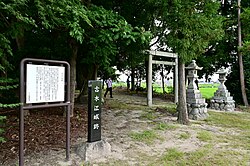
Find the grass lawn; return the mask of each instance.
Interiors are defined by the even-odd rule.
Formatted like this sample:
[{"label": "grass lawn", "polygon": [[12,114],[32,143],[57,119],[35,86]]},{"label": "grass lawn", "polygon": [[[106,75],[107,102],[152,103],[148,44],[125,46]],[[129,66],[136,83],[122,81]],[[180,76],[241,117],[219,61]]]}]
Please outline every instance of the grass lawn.
[{"label": "grass lawn", "polygon": [[210,99],[214,96],[214,94],[218,88],[201,88],[199,89],[201,93],[203,98]]},{"label": "grass lawn", "polygon": [[[218,88],[219,84],[199,84],[199,89],[201,93],[203,98],[210,99],[214,96],[214,94]],[[153,91],[157,93],[163,93],[162,87],[155,83],[153,85]],[[173,87],[169,87],[165,86],[165,89],[166,93],[174,93],[174,91]],[[123,86],[121,87],[126,87],[126,83],[116,83],[115,82],[114,87]],[[141,87],[146,88],[146,83],[142,83]]]},{"label": "grass lawn", "polygon": [[203,98],[210,99],[214,96],[214,94],[218,88],[219,84],[199,84],[199,89],[201,93]]}]

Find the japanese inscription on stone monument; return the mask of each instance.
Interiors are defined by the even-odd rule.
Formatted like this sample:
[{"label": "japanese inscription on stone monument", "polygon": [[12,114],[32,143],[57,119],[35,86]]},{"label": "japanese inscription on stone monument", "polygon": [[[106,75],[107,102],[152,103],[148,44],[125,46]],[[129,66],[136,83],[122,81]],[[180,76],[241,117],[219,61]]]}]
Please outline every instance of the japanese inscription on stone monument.
[{"label": "japanese inscription on stone monument", "polygon": [[27,81],[26,90],[26,103],[36,103],[49,102],[64,101],[65,91],[65,67],[61,66],[36,65],[32,64],[27,64],[27,72],[26,83]]},{"label": "japanese inscription on stone monument", "polygon": [[92,142],[101,140],[101,81],[97,81],[91,80],[88,83],[88,142]]}]

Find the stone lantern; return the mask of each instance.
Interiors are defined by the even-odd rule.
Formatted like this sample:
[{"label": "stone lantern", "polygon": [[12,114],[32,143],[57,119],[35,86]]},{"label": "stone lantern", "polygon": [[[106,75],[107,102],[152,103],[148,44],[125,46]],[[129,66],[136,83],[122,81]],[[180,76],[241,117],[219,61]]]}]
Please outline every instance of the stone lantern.
[{"label": "stone lantern", "polygon": [[189,83],[187,89],[187,107],[190,120],[191,119],[197,120],[201,120],[206,118],[208,117],[207,108],[207,103],[206,103],[204,98],[202,98],[202,96],[195,82],[198,78],[197,71],[202,69],[202,67],[198,67],[195,60],[192,60],[191,64],[186,67],[187,71],[188,69],[188,73],[187,77],[189,81]]},{"label": "stone lantern", "polygon": [[217,91],[214,94],[214,96],[211,101],[211,108],[213,109],[225,111],[234,111],[235,107],[235,100],[234,102],[233,97],[230,96],[230,92],[228,92],[228,91],[224,83],[225,83],[227,74],[227,72],[223,66],[220,70],[218,70],[217,74],[219,74],[219,78],[220,84]]}]

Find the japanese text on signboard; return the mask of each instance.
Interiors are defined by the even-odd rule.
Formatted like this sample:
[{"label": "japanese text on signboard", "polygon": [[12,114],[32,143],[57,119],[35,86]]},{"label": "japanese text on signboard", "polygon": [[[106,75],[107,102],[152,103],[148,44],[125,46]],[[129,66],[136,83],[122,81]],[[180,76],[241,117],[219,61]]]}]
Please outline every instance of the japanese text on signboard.
[{"label": "japanese text on signboard", "polygon": [[53,66],[41,65],[27,64],[27,75],[26,80],[27,84],[26,93],[26,103],[36,103],[49,102],[64,101],[64,97],[65,75],[65,67],[61,66]]}]

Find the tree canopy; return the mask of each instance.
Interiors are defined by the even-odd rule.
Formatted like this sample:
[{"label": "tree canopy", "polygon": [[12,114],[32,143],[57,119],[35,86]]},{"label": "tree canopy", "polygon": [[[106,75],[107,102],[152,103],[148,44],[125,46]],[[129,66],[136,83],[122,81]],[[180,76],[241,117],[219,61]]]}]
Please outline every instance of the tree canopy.
[{"label": "tree canopy", "polygon": [[[58,1],[48,0],[2,0],[0,4],[0,72],[1,82],[5,82],[8,80],[13,83],[10,85],[16,88],[13,80],[19,77],[18,71],[20,60],[25,57],[64,60],[70,62],[71,66],[71,83],[72,101],[74,104],[74,92],[77,87],[82,94],[86,93],[88,79],[106,78],[114,73],[114,65],[120,70],[130,70],[133,80],[136,73],[142,77],[147,76],[147,55],[144,51],[151,48],[177,53],[179,57],[181,73],[185,79],[185,64],[190,62],[193,59],[197,59],[199,65],[204,67],[204,74],[208,76],[222,66],[237,66],[236,62],[237,42],[237,21],[236,0],[233,1],[225,0],[223,7],[220,1],[208,0],[133,0],[121,1],[109,0],[105,1],[65,0]],[[242,0],[242,4],[243,46],[242,50],[244,58],[248,59],[250,47],[249,11],[250,3],[246,0]],[[182,87],[183,91],[180,92],[183,100],[185,97],[185,87]],[[185,101],[181,105],[184,106],[178,110],[186,112]],[[179,82],[184,86],[184,79]],[[248,73],[246,75],[248,82],[249,80]],[[248,71],[248,67],[244,70]]]},{"label": "tree canopy", "polygon": [[[126,21],[123,17],[111,10],[104,9],[102,6],[98,6],[78,0],[70,1],[65,0],[61,1],[54,1],[48,0],[44,1],[38,0],[32,1],[26,0],[20,1],[15,0],[11,1],[2,1],[0,4],[1,20],[1,46],[0,53],[1,63],[0,67],[1,71],[1,75],[18,77],[18,73],[12,72],[19,68],[19,63],[21,59],[26,57],[39,58],[56,59],[69,61],[71,65],[71,90],[72,94],[71,99],[74,104],[74,99],[75,81],[79,82],[79,85],[86,88],[86,82],[90,79],[96,79],[98,69],[101,65],[102,70],[109,70],[112,66],[116,65],[116,61],[122,46],[127,47],[136,43],[142,50],[150,40],[150,33],[142,27],[137,26],[133,26]],[[82,65],[85,65],[84,72],[81,72]]]}]

